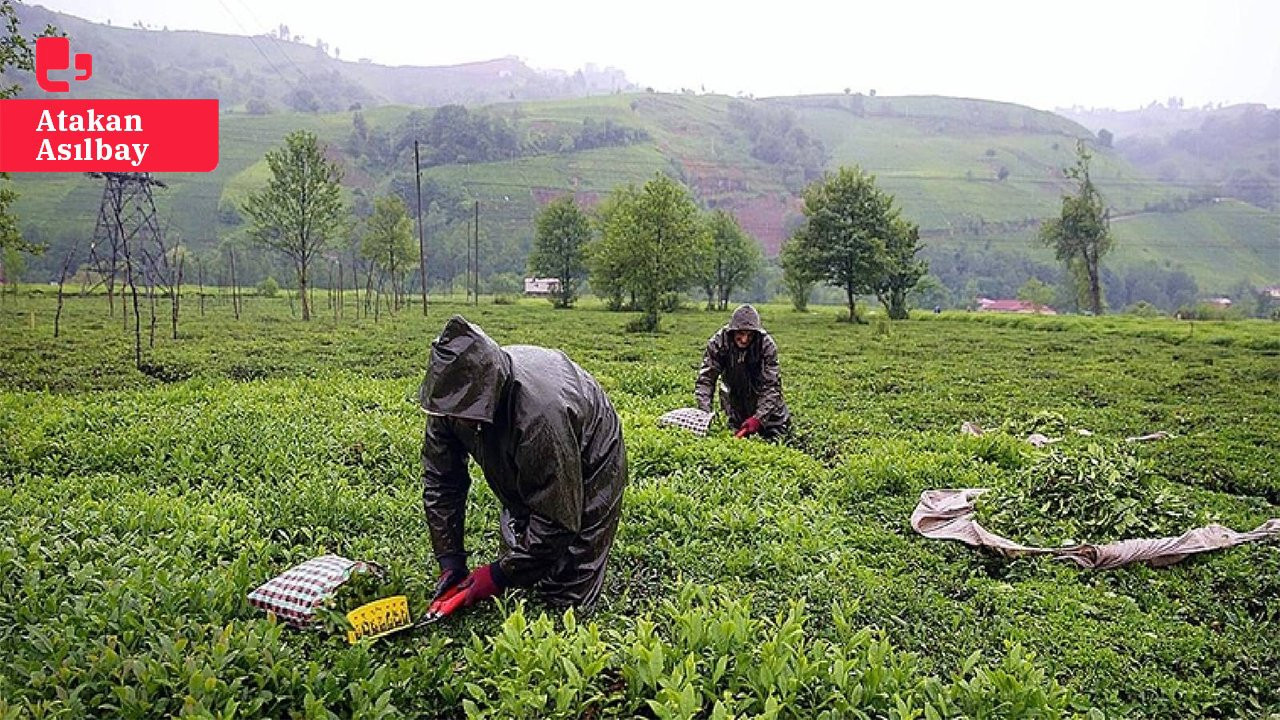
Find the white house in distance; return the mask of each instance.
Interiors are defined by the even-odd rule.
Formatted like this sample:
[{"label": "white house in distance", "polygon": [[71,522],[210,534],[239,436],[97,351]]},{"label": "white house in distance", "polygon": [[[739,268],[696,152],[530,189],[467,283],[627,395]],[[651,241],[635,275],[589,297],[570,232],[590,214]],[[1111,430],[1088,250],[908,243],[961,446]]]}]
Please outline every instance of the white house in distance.
[{"label": "white house in distance", "polygon": [[550,296],[560,291],[560,282],[559,278],[532,278],[526,277],[524,280],[524,294],[528,296]]}]

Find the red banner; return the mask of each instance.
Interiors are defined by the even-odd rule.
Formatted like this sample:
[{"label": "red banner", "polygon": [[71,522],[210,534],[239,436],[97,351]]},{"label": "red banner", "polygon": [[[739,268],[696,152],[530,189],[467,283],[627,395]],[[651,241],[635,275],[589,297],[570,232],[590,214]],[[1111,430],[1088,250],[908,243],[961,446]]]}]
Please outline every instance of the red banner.
[{"label": "red banner", "polygon": [[218,165],[218,100],[88,100],[0,99],[0,172],[209,172]]}]

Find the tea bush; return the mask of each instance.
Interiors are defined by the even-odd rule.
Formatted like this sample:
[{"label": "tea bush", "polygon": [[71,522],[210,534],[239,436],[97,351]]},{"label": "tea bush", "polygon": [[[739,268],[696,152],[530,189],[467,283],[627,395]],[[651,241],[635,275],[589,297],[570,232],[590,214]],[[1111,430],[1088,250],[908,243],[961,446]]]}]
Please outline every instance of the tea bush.
[{"label": "tea bush", "polygon": [[[1195,557],[1169,568],[1090,573],[1048,558],[1007,560],[913,534],[907,520],[923,489],[993,486],[997,524],[1018,539],[1100,539],[1217,521],[1243,530],[1278,514],[1280,327],[1273,323],[1194,324],[1139,318],[996,318],[947,313],[893,325],[890,334],[837,322],[838,309],[761,308],[778,345],[796,432],[780,443],[735,440],[719,420],[706,439],[654,425],[661,411],[692,404],[692,383],[706,340],[729,314],[677,310],[656,333],[625,333],[626,316],[592,305],[558,313],[540,301],[470,306],[433,301],[430,319],[411,309],[375,322],[317,304],[315,322],[290,321],[287,301],[253,297],[237,323],[228,305],[210,300],[202,318],[189,297],[178,341],[160,337],[143,359],[166,373],[135,370],[130,339],[100,298],[68,298],[61,338],[51,338],[52,298],[21,298],[0,306],[0,706],[0,717],[770,717],[1265,717],[1280,710],[1280,553],[1274,540]],[[598,377],[622,416],[632,478],[602,600],[589,617],[547,613],[521,595],[419,632],[351,646],[338,633],[287,631],[247,604],[245,593],[295,563],[328,551],[379,562],[390,570],[385,582],[350,588],[351,604],[393,590],[406,594],[416,615],[426,606],[437,569],[429,548],[418,475],[423,418],[414,401],[430,340],[450,313],[463,312],[501,342],[558,346]],[[497,503],[479,481],[469,499],[466,532],[475,563],[495,555]],[[1021,439],[1031,430],[1065,437],[1061,444],[1037,451]],[[1173,433],[1166,441],[1122,446],[1118,439],[1157,430]],[[997,430],[980,438],[960,434],[966,420]]]}]

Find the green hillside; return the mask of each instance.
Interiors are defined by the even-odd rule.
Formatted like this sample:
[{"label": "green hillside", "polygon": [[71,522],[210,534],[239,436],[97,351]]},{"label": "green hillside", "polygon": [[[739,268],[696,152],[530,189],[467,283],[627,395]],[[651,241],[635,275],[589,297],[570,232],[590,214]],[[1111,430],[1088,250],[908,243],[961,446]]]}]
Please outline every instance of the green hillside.
[{"label": "green hillside", "polygon": [[[537,208],[557,195],[572,192],[588,206],[619,185],[643,182],[657,172],[672,172],[690,187],[705,206],[730,209],[772,254],[800,219],[799,192],[805,183],[804,169],[784,163],[772,164],[753,157],[750,141],[731,119],[731,105],[781,108],[826,149],[826,168],[859,163],[896,196],[906,215],[920,224],[931,253],[982,247],[1052,265],[1051,255],[1033,243],[1037,221],[1056,212],[1063,192],[1069,189],[1060,169],[1071,163],[1075,139],[1088,133],[1057,116],[1001,103],[941,98],[866,98],[861,113],[838,106],[848,98],[806,98],[748,101],[719,96],[631,94],[543,102],[505,103],[475,111],[508,119],[524,137],[571,132],[586,122],[615,124],[644,131],[649,139],[635,144],[525,156],[496,162],[439,165],[424,170],[424,178],[453,189],[463,201],[480,200],[482,245],[488,271],[521,273]],[[1260,285],[1280,278],[1280,214],[1233,203],[1195,206],[1184,212],[1142,213],[1176,192],[1139,173],[1123,160],[1104,149],[1095,158],[1094,174],[1116,216],[1117,252],[1107,261],[1116,271],[1137,263],[1186,268],[1206,291],[1221,291],[1245,279]],[[293,128],[316,131],[347,167],[347,184],[369,195],[388,192],[393,176],[412,177],[411,165],[374,166],[346,152],[354,113],[226,114],[221,125],[221,161],[215,173],[165,176],[169,186],[160,199],[162,215],[193,249],[204,249],[240,229],[233,211],[244,195],[266,182],[264,155]],[[15,179],[22,196],[16,207],[23,226],[54,245],[91,234],[100,191],[94,181],[80,175],[26,175]],[[362,112],[370,128],[394,134],[412,109],[388,106]],[[462,229],[443,225],[436,230],[443,238]],[[436,258],[445,265],[457,265],[457,259]]]},{"label": "green hillside", "polygon": [[[1115,262],[1129,264],[1147,263],[1164,264],[1173,256],[1208,289],[1227,290],[1232,280],[1242,276],[1230,276],[1225,268],[1242,268],[1245,272],[1244,278],[1256,286],[1275,283],[1277,266],[1280,262],[1280,213],[1269,212],[1237,200],[1226,199],[1178,214],[1146,213],[1114,222],[1113,231],[1116,238]],[[1209,284],[1202,278],[1216,278]],[[1249,265],[1254,258],[1260,261],[1255,265]]]},{"label": "green hillside", "polygon": [[[91,91],[102,94],[199,96],[206,84],[189,73],[224,72],[240,80],[226,86],[252,89],[270,48],[311,55],[281,58],[289,67],[325,62],[346,74],[307,85],[343,108],[335,112],[246,112],[231,99],[223,105],[220,164],[213,173],[168,175],[158,202],[165,227],[197,253],[244,232],[237,209],[241,201],[268,178],[263,156],[295,128],[315,131],[345,169],[345,183],[356,208],[376,194],[398,192],[412,203],[414,140],[421,140],[432,163],[422,174],[437,195],[425,222],[433,282],[450,283],[465,265],[465,226],[479,200],[482,276],[523,274],[537,209],[559,194],[570,193],[588,207],[620,185],[644,182],[658,172],[670,173],[686,184],[704,207],[730,210],[772,256],[801,220],[801,191],[824,171],[855,163],[872,173],[922,231],[928,259],[949,270],[941,276],[956,300],[961,294],[1012,295],[1030,275],[1051,282],[1059,270],[1050,253],[1034,241],[1039,221],[1058,212],[1077,139],[1093,137],[1084,127],[1057,115],[1009,103],[945,97],[869,97],[858,94],[749,99],[712,95],[636,93],[474,105],[473,98],[520,97],[512,87],[491,85],[488,71],[472,72],[473,96],[435,83],[432,68],[396,68],[410,75],[382,75],[375,65],[339,62],[314,48],[288,41],[107,27],[57,15],[78,45],[102,53]],[[1245,280],[1256,285],[1280,283],[1280,212],[1188,196],[1187,185],[1155,178],[1109,148],[1095,148],[1093,175],[1116,219],[1117,250],[1103,262],[1113,275],[1151,266],[1191,273],[1203,292],[1224,292]],[[101,189],[93,180],[72,173],[17,176],[19,225],[34,240],[50,244],[54,251],[31,261],[31,279],[48,279],[69,243],[92,235]],[[463,135],[494,133],[470,146],[432,147],[429,133],[440,105],[384,104],[396,77],[417,77],[415,98],[454,103],[449,114],[472,124]],[[250,282],[275,271],[264,257],[251,259],[241,271]],[[173,61],[162,71],[129,58],[140,51]],[[38,9],[22,6],[32,26],[39,24]],[[768,297],[779,289],[764,283],[754,292]],[[364,101],[359,110],[346,110],[347,99]],[[522,75],[512,68],[502,78],[516,82]],[[355,140],[358,122],[366,136]],[[430,88],[447,88],[428,98]]]}]

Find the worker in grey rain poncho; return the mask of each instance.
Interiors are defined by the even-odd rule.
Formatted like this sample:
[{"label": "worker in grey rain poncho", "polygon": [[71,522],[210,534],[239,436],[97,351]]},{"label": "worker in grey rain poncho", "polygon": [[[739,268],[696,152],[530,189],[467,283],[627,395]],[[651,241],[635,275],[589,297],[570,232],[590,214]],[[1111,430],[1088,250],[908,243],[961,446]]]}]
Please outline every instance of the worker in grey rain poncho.
[{"label": "worker in grey rain poncho", "polygon": [[758,312],[751,305],[742,305],[735,310],[730,321],[709,339],[695,385],[695,395],[699,408],[705,412],[711,412],[712,396],[720,379],[720,401],[730,427],[739,439],[757,433],[768,440],[789,430],[790,414],[783,398],[777,347],[772,337],[763,329]]},{"label": "worker in grey rain poncho", "polygon": [[[627,467],[619,417],[595,379],[559,351],[524,345],[500,347],[483,330],[455,315],[432,344],[428,370],[420,391],[419,404],[428,414],[422,451],[424,502],[434,553],[442,569],[431,611],[443,616],[491,597],[508,587],[528,587],[552,605],[590,605],[600,594],[607,559],[619,521]],[[476,461],[501,504],[500,527],[501,548],[497,560],[468,572],[468,554],[464,545],[464,521],[469,487],[468,456]]]}]

